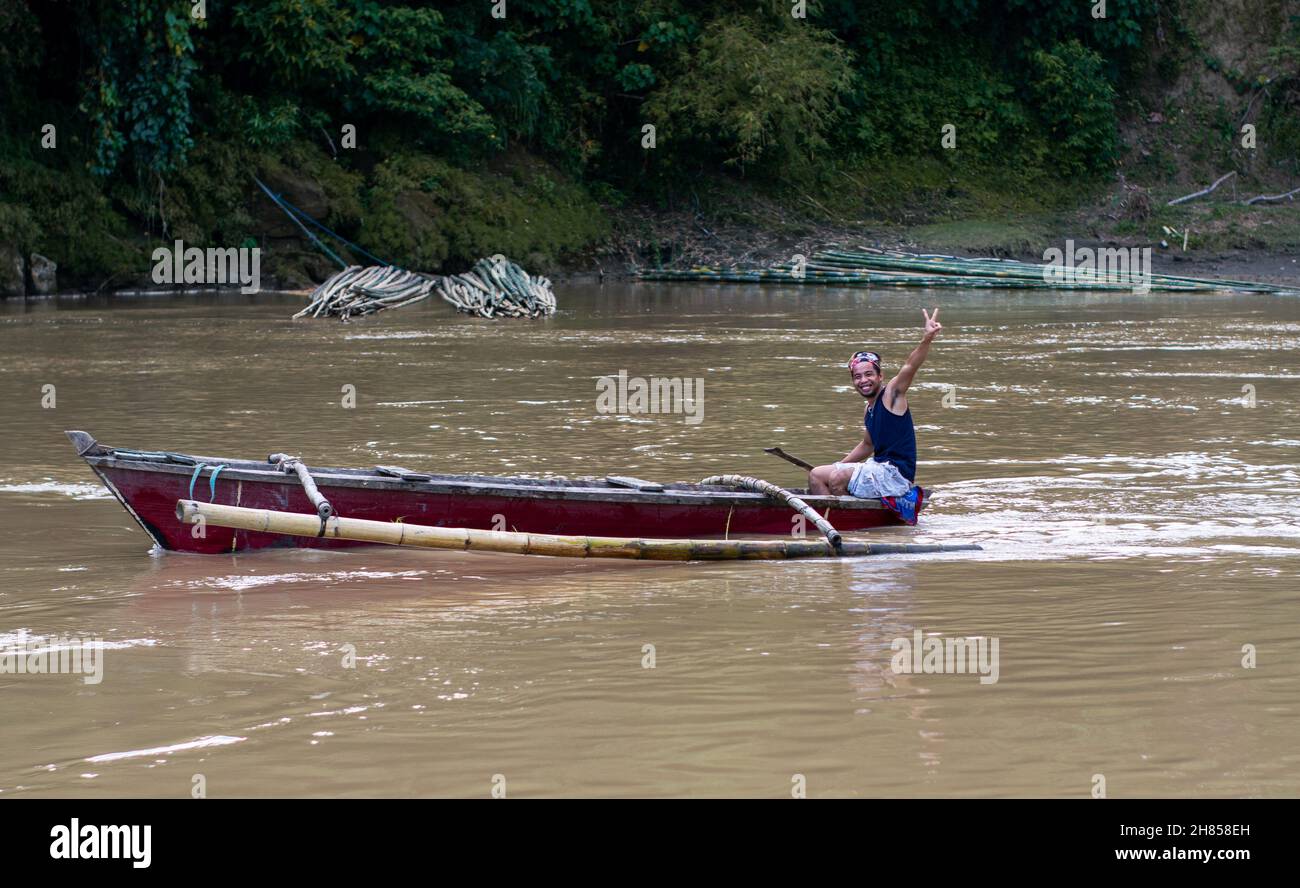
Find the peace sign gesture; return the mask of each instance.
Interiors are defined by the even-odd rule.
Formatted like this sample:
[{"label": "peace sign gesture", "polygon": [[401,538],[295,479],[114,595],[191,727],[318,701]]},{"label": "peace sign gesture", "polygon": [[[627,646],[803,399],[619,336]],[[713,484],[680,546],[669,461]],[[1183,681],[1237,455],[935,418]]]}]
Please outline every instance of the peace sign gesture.
[{"label": "peace sign gesture", "polygon": [[933,309],[933,314],[927,313],[925,309],[922,309],[923,315],[925,319],[924,332],[924,337],[927,341],[931,340],[942,330],[942,326],[938,320],[938,307]]}]

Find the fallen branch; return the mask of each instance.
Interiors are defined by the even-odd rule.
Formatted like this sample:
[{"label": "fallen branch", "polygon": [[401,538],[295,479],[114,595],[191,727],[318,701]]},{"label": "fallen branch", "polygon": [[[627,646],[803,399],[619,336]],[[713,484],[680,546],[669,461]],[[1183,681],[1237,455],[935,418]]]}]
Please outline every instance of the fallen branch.
[{"label": "fallen branch", "polygon": [[832,219],[834,218],[833,214],[820,203],[806,194],[801,194],[801,196],[809,203],[822,211],[827,217]]},{"label": "fallen branch", "polygon": [[842,170],[838,170],[841,174],[864,190],[868,190],[867,187],[861,181]]},{"label": "fallen branch", "polygon": [[1286,199],[1294,199],[1294,195],[1300,193],[1300,188],[1297,188],[1283,194],[1273,195],[1260,195],[1245,201],[1245,205],[1252,205],[1256,203],[1278,201]]},{"label": "fallen branch", "polygon": [[1212,184],[1208,188],[1174,199],[1167,202],[1167,206],[1173,206],[1203,196],[1207,195],[1214,191],[1220,184],[1236,175],[1236,171],[1233,171],[1219,178]]},{"label": "fallen branch", "polygon": [[1269,95],[1267,87],[1273,81],[1270,79],[1253,91],[1251,98],[1239,123],[1239,127],[1246,122],[1256,99],[1261,95]]}]

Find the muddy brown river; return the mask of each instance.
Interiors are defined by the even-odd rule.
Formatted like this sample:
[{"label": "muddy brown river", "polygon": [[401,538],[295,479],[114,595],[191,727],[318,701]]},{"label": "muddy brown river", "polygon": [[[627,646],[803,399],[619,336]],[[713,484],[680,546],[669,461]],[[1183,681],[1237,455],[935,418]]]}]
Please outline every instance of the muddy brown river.
[{"label": "muddy brown river", "polygon": [[[1292,297],[882,291],[679,285],[559,285],[560,315],[544,322],[479,321],[429,303],[355,323],[287,321],[300,299],[280,294],[65,300],[0,307],[0,401],[4,406],[0,501],[0,652],[77,636],[103,638],[102,682],[71,674],[0,674],[0,797],[35,796],[281,796],[810,796],[1248,796],[1300,795],[1300,300]],[[878,539],[981,543],[983,551],[836,561],[642,564],[377,548],[216,556],[150,553],[149,540],[73,452],[62,430],[84,428],[109,445],[255,458],[286,450],[313,464],[542,475],[626,474],[666,482],[737,471],[795,487],[802,473],[761,451],[774,444],[817,463],[843,456],[861,434],[861,405],[843,363],[856,348],[881,350],[889,373],[921,335],[921,306],[939,305],[945,330],[911,392],[919,445],[918,480],[936,492],[919,526],[871,532]],[[618,374],[703,379],[702,417],[598,413],[596,378]],[[916,638],[997,640],[997,675],[895,670],[896,648]]]}]

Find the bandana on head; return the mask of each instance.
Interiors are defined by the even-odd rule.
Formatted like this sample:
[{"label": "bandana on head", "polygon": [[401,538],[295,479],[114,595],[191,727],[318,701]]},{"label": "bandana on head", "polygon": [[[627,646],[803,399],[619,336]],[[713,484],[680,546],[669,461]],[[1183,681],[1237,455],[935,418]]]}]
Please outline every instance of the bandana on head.
[{"label": "bandana on head", "polygon": [[857,365],[861,363],[868,363],[873,364],[879,373],[881,366],[880,356],[876,353],[867,351],[859,351],[852,356],[849,362],[849,368],[851,372],[855,371]]}]

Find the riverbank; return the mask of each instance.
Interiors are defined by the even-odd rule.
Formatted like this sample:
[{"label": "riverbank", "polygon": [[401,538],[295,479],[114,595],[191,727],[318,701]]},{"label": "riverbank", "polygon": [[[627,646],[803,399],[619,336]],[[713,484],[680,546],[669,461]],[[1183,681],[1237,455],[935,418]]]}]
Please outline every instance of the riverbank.
[{"label": "riverbank", "polygon": [[[1015,3],[908,9],[862,19],[826,8],[802,24],[776,10],[704,11],[667,18],[656,6],[525,10],[499,23],[460,3],[442,13],[396,4],[374,20],[343,2],[307,50],[294,42],[320,24],[315,5],[244,9],[199,41],[195,22],[163,13],[72,16],[21,1],[0,16],[26,43],[0,62],[0,294],[150,289],[153,250],[176,242],[216,249],[261,248],[263,281],[300,289],[325,279],[337,266],[256,186],[254,176],[318,222],[367,251],[341,254],[358,263],[367,254],[414,271],[449,274],[500,252],[537,274],[615,274],[673,263],[766,261],[833,243],[867,243],[962,254],[1035,258],[1065,242],[1161,248],[1168,262],[1280,275],[1277,258],[1300,252],[1300,217],[1292,200],[1246,205],[1253,198],[1290,194],[1300,182],[1300,21],[1275,0],[1123,4],[1102,21],[1086,6],[1056,0],[1027,18]],[[413,78],[404,61],[416,45],[447,70]],[[29,272],[37,254],[57,264],[57,283],[48,287]],[[1168,200],[1208,188],[1215,191],[1171,208]],[[510,75],[483,79],[493,63]]]},{"label": "riverbank", "polygon": [[[863,245],[966,256],[996,256],[1041,262],[1045,251],[1073,240],[1077,246],[1152,247],[1157,271],[1294,283],[1300,273],[1300,212],[1293,200],[1245,205],[1251,196],[1281,193],[1289,184],[1285,178],[1234,180],[1205,196],[1173,206],[1167,203],[1207,184],[1187,175],[1140,186],[1120,175],[1110,185],[1079,185],[1033,172],[1017,173],[927,161],[832,167],[814,183],[762,186],[721,174],[693,178],[685,197],[635,201],[608,188],[573,181],[552,165],[523,151],[511,151],[473,172],[419,156],[397,157],[370,178],[347,172],[317,147],[301,143],[286,163],[264,157],[254,167],[276,193],[376,256],[413,270],[442,274],[462,272],[483,256],[503,253],[530,271],[557,280],[628,275],[641,268],[771,263],[833,245]],[[216,182],[196,169],[188,190],[232,205],[229,217],[240,221],[226,236],[209,224],[173,228],[171,233],[191,245],[234,244],[260,247],[263,289],[310,290],[339,267],[252,183]],[[111,205],[96,205],[81,234],[53,242],[47,249],[58,266],[58,292],[152,292],[152,249],[173,239],[123,233],[128,223]],[[346,260],[371,263],[365,255],[330,241]],[[59,219],[68,206],[46,206],[41,212]]]},{"label": "riverbank", "polygon": [[[1178,238],[1149,239],[1085,226],[1058,226],[1053,234],[1041,220],[968,220],[911,228],[876,225],[842,225],[809,222],[804,230],[794,233],[727,225],[707,228],[691,217],[659,218],[647,226],[650,236],[628,231],[614,241],[611,263],[597,261],[596,270],[576,267],[560,279],[597,272],[626,273],[634,267],[676,267],[763,264],[788,260],[797,255],[807,256],[829,245],[857,245],[968,257],[990,256],[1042,263],[1046,248],[1062,249],[1067,239],[1079,247],[1152,247],[1154,270],[1191,276],[1247,279],[1280,284],[1300,284],[1300,239],[1261,243],[1259,239],[1242,241],[1221,230],[1202,231],[1194,227],[1186,250]],[[1257,224],[1296,226],[1298,219],[1276,220],[1261,217]]]},{"label": "riverbank", "polygon": [[[946,187],[936,173],[917,175],[925,184],[893,185],[891,193],[878,186],[894,177],[887,170],[874,180],[846,176],[855,186],[817,200],[807,194],[786,202],[748,190],[711,188],[706,210],[637,207],[619,210],[608,247],[591,259],[608,273],[636,267],[687,267],[694,265],[768,264],[811,253],[830,244],[859,245],[961,256],[993,256],[1041,263],[1048,248],[1062,249],[1068,239],[1081,247],[1152,248],[1155,270],[1197,276],[1247,278],[1273,283],[1300,282],[1300,206],[1291,201],[1243,205],[1255,190],[1221,191],[1171,207],[1166,203],[1199,188],[1179,179],[1141,188],[1119,179],[1107,188],[1084,190],[1032,177],[1001,179],[948,173]],[[869,194],[876,204],[866,207]]]},{"label": "riverbank", "polygon": [[[1289,206],[1246,207],[1211,205],[1172,208],[1141,221],[1110,218],[1096,206],[1064,213],[960,219],[907,226],[876,220],[848,222],[783,211],[772,203],[757,207],[775,222],[764,226],[726,214],[713,217],[698,213],[642,207],[602,208],[608,217],[608,237],[556,257],[532,252],[530,273],[545,272],[558,283],[632,278],[640,269],[663,267],[765,265],[811,254],[830,245],[863,246],[960,256],[990,256],[1042,263],[1046,249],[1062,249],[1068,239],[1078,247],[1151,248],[1155,272],[1201,277],[1239,279],[1286,285],[1300,284],[1300,208]],[[263,289],[306,295],[337,269],[308,245],[281,241],[267,250]],[[65,288],[50,296],[111,294],[136,297],[211,291],[211,287],[158,287],[145,271],[130,281],[123,276],[112,286]],[[1186,248],[1180,235],[1189,228]]]}]

